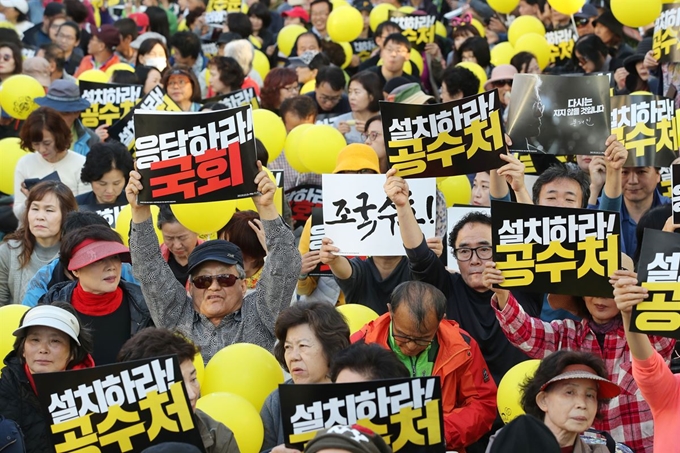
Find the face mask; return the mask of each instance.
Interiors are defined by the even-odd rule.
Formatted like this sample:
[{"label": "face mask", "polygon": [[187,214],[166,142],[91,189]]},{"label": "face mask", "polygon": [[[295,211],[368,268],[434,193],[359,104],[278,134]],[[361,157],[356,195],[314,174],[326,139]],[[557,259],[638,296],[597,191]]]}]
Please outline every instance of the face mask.
[{"label": "face mask", "polygon": [[157,68],[161,72],[165,69],[167,65],[167,61],[165,58],[159,57],[149,57],[145,59],[145,65],[150,66]]}]

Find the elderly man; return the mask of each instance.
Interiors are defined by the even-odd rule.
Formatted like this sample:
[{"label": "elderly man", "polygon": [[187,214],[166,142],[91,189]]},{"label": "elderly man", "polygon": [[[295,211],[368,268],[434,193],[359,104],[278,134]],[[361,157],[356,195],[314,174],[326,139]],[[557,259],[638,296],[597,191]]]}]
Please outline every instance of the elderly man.
[{"label": "elderly man", "polygon": [[301,260],[291,232],[277,213],[273,200],[276,187],[261,167],[255,179],[260,195],[252,197],[264,228],[269,254],[255,292],[246,295],[245,274],[241,250],[233,243],[221,240],[208,241],[194,248],[188,259],[189,292],[175,279],[171,269],[161,256],[149,205],[137,205],[136,198],[142,187],[141,175],[135,171],[131,172],[126,194],[132,209],[132,223],[130,237],[130,246],[135,278],[140,282],[144,296],[156,326],[178,330],[201,347],[203,358],[206,363],[221,349],[233,343],[244,342],[256,344],[272,351],[275,342],[274,323],[280,311],[289,305],[300,272]]}]

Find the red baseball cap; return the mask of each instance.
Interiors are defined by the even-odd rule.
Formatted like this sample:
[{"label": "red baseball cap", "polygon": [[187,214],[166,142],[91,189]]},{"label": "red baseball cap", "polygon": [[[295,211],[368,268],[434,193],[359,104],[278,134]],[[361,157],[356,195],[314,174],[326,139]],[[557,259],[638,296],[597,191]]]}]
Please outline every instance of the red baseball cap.
[{"label": "red baseball cap", "polygon": [[114,241],[102,241],[91,239],[86,239],[76,246],[69,262],[68,267],[68,271],[77,270],[102,259],[116,255],[121,255],[122,262],[130,262],[130,256],[129,249],[122,244]]},{"label": "red baseball cap", "polygon": [[291,9],[283,12],[282,15],[284,17],[295,17],[299,18],[305,22],[306,23],[310,22],[309,21],[309,15],[306,10],[299,6],[296,6]]},{"label": "red baseball cap", "polygon": [[150,24],[148,16],[144,13],[131,13],[128,17],[133,20],[136,24],[139,32],[142,33],[146,32]]}]

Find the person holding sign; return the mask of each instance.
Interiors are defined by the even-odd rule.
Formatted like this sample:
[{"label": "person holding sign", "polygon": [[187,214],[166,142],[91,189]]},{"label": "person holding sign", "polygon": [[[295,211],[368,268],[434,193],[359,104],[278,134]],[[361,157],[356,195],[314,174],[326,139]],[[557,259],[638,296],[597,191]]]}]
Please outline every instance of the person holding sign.
[{"label": "person holding sign", "polygon": [[269,254],[255,292],[246,296],[244,263],[240,249],[232,243],[221,240],[208,241],[194,248],[188,259],[189,291],[174,278],[174,274],[159,252],[158,240],[153,227],[150,206],[137,204],[137,196],[143,187],[140,173],[131,171],[126,194],[132,209],[132,221],[130,239],[131,254],[135,263],[134,276],[140,281],[143,293],[156,326],[177,329],[201,348],[206,362],[223,347],[238,342],[253,343],[272,351],[275,342],[274,321],[280,312],[289,305],[300,270],[300,255],[295,246],[293,234],[278,214],[274,201],[276,185],[258,163],[259,172],[254,181],[260,194],[253,197],[264,229]]},{"label": "person holding sign", "polygon": [[680,381],[677,375],[673,374],[667,364],[667,359],[657,351],[647,335],[640,333],[631,332],[630,328],[632,308],[648,298],[648,289],[638,285],[637,274],[630,271],[617,271],[612,277],[614,288],[614,298],[618,308],[621,312],[627,341],[632,358],[632,373],[636,383],[643,397],[647,401],[652,412],[654,423],[654,451],[663,452],[679,452],[680,448],[677,441],[677,432],[680,413]]},{"label": "person holding sign", "polygon": [[13,333],[16,338],[13,349],[4,360],[5,366],[1,369],[0,382],[0,415],[18,423],[23,433],[27,453],[52,453],[54,449],[48,427],[49,423],[43,414],[38,401],[36,388],[32,376],[39,373],[49,373],[95,367],[90,354],[92,350],[92,337],[90,332],[81,322],[72,306],[66,303],[57,303],[53,305],[41,305],[28,310],[21,320],[20,325]]}]

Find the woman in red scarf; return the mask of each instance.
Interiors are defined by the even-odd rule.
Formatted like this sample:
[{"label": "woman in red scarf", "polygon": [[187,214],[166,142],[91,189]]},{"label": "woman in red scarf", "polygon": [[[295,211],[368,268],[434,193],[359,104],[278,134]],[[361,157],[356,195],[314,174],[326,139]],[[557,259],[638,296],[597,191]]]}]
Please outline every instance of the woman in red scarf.
[{"label": "woman in red scarf", "polygon": [[23,432],[27,453],[54,452],[48,428],[49,424],[41,410],[32,376],[39,373],[54,372],[94,367],[94,363],[90,354],[92,350],[92,338],[88,329],[83,326],[73,307],[66,303],[57,302],[49,306],[37,306],[27,311],[22,319],[19,327],[13,333],[16,338],[13,349],[6,357],[0,378],[0,415],[17,422]]},{"label": "woman in red scarf", "polygon": [[51,304],[57,301],[67,301],[71,303],[84,323],[93,330],[94,338],[93,356],[98,365],[114,363],[118,352],[124,343],[139,330],[152,325],[150,313],[145,302],[139,285],[121,280],[122,262],[130,262],[129,249],[123,244],[119,235],[109,227],[101,225],[91,225],[76,230],[66,235],[61,244],[59,259],[62,265],[71,273],[75,280],[54,285],[40,300],[38,304]]}]

